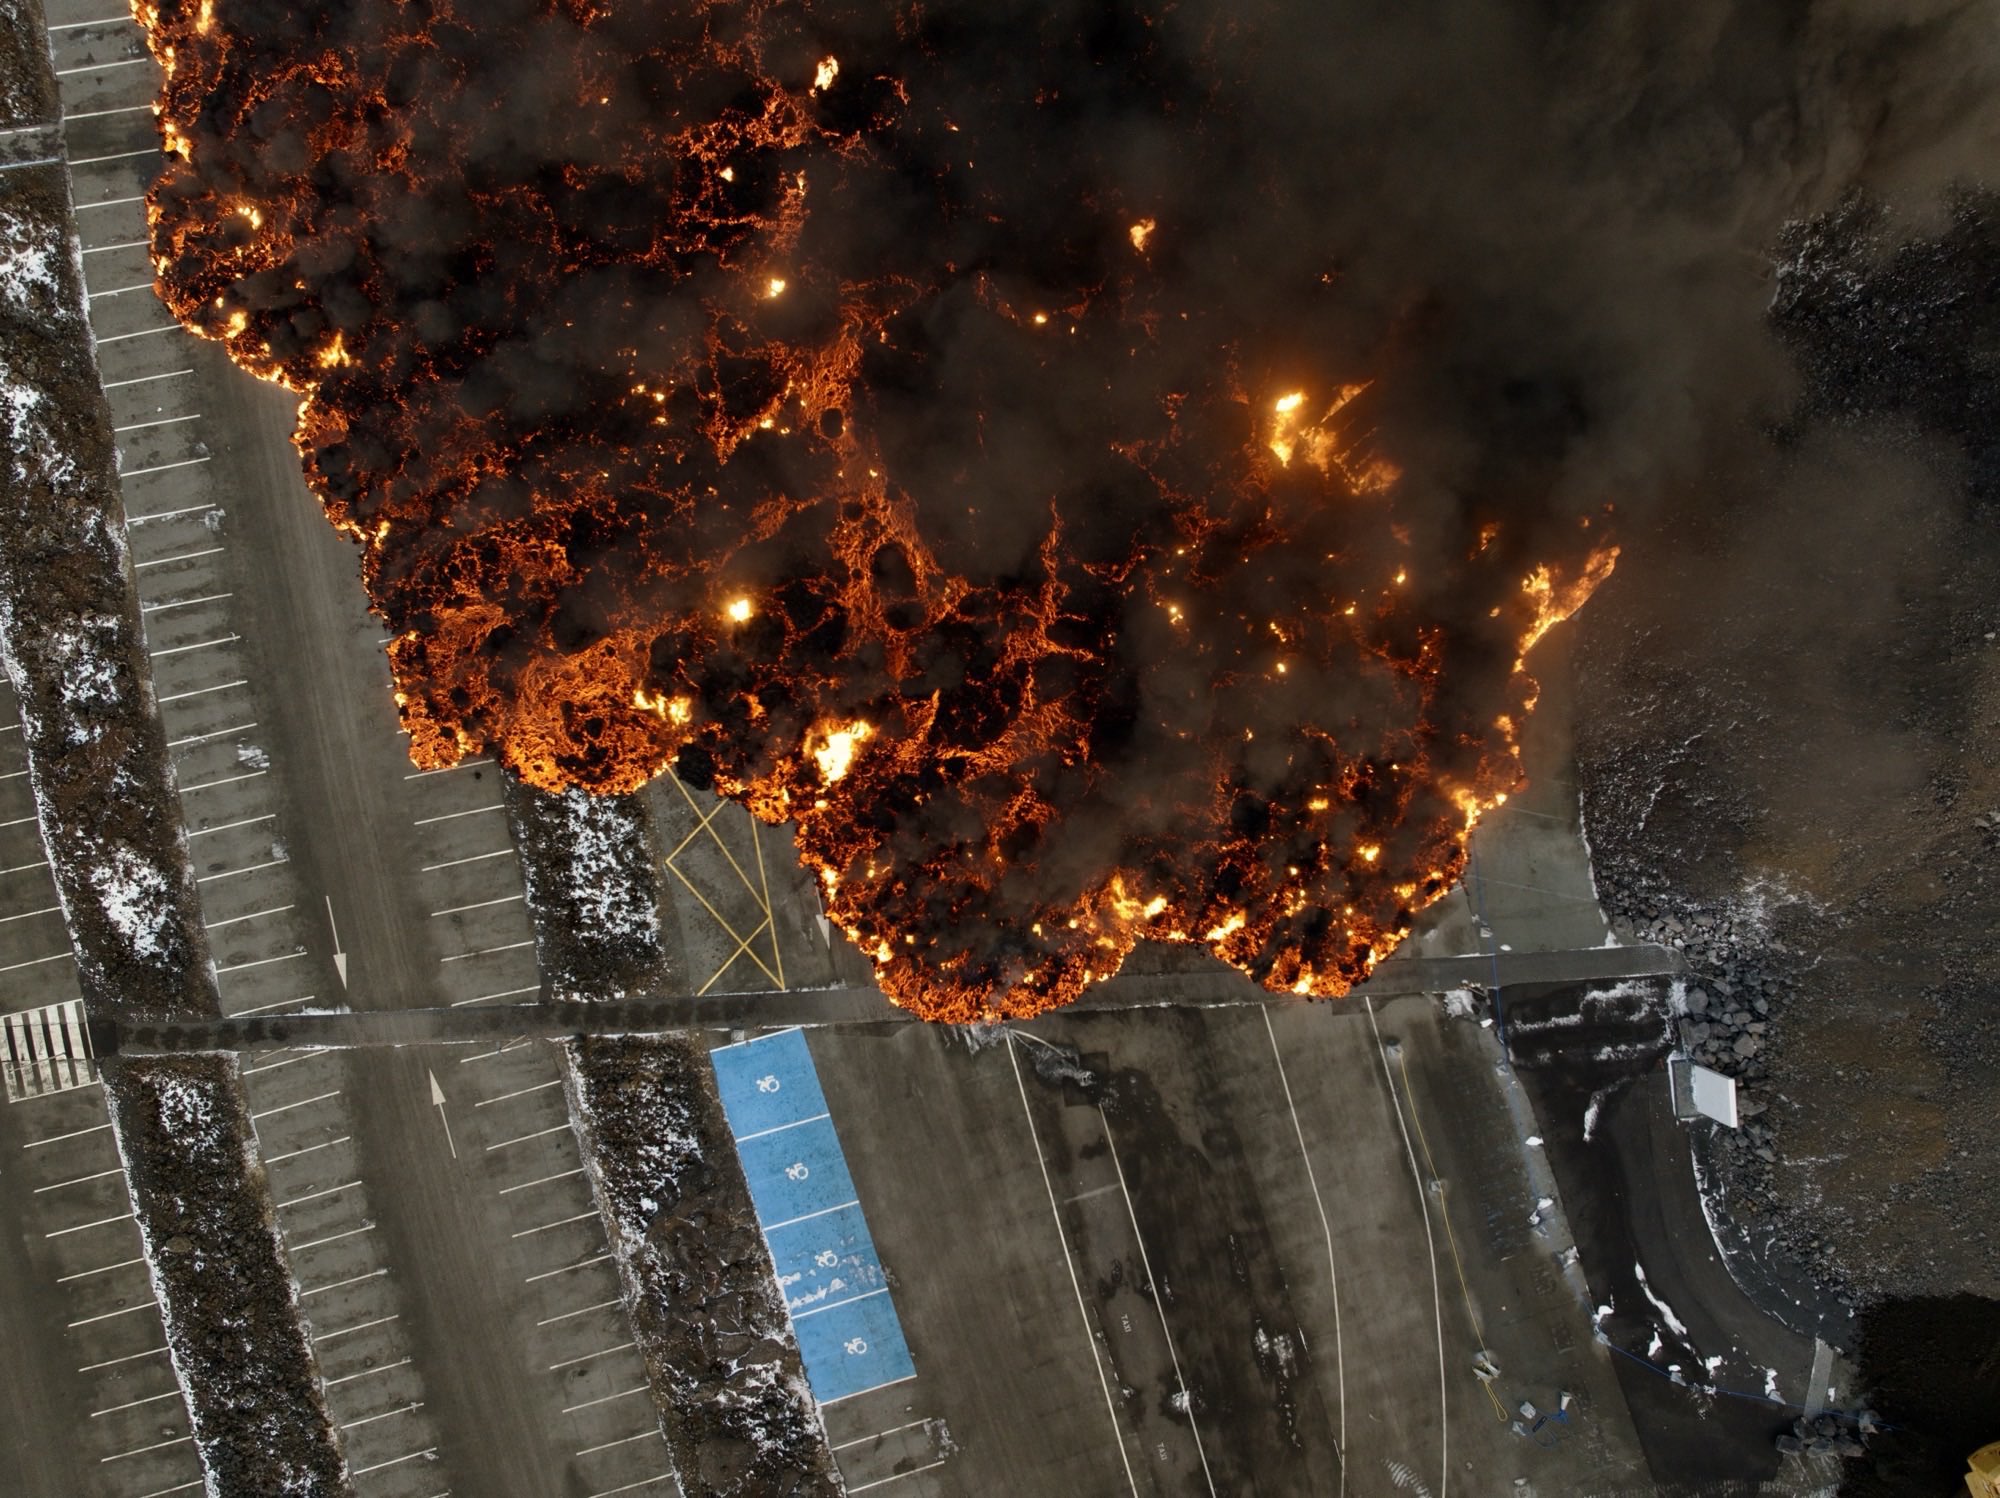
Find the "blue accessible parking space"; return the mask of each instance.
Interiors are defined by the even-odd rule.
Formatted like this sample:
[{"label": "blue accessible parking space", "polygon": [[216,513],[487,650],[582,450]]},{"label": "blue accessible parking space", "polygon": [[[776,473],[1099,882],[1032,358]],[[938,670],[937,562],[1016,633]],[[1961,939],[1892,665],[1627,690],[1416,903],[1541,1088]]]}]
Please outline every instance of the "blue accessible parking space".
[{"label": "blue accessible parking space", "polygon": [[807,1375],[816,1396],[823,1404],[914,1376],[914,1368],[802,1031],[792,1030],[712,1051],[710,1060],[783,1295],[794,1322]]}]

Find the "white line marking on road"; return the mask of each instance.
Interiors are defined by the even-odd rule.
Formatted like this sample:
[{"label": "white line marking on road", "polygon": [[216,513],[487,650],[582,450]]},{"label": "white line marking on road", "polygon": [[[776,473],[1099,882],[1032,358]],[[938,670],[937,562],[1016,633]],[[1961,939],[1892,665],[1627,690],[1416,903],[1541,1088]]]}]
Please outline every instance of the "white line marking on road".
[{"label": "white line marking on road", "polygon": [[434,1457],[437,1451],[437,1447],[429,1447],[408,1454],[404,1456],[364,1467],[354,1469],[351,1475],[357,1477],[398,1465],[415,1459]]},{"label": "white line marking on road", "polygon": [[212,460],[207,455],[194,458],[149,466],[131,470],[120,470],[115,476],[122,478],[143,476],[206,463]]},{"label": "white line marking on road", "polygon": [[112,1455],[99,1458],[100,1464],[111,1462],[150,1452],[190,1443],[193,1439],[191,1433],[180,1437],[156,1442]]},{"label": "white line marking on road", "polygon": [[767,1226],[764,1231],[767,1235],[780,1229],[828,1215],[835,1212],[859,1205],[858,1199],[848,1201]]},{"label": "white line marking on road", "polygon": [[366,1222],[361,1226],[300,1244],[290,1245],[290,1253],[297,1254],[321,1246],[374,1230],[375,1226],[374,1222]]},{"label": "white line marking on road", "polygon": [[524,892],[432,911],[428,914],[432,917],[448,916],[474,910],[523,901],[525,897]]},{"label": "white line marking on road", "polygon": [[233,597],[233,593],[227,592],[218,594],[142,605],[141,614],[154,614],[180,608],[195,606],[206,603],[225,600]]},{"label": "white line marking on road", "polygon": [[817,1122],[829,1119],[830,1114],[826,1112],[751,1133],[737,1136],[737,1143],[742,1143],[776,1134]]},{"label": "white line marking on road", "polygon": [[79,1374],[135,1361],[148,1357],[162,1354],[168,1351],[163,1344],[161,1347],[123,1356],[84,1366],[78,1369]]},{"label": "white line marking on road", "polygon": [[1403,1140],[1419,1205],[1424,1221],[1433,1288],[1435,1331],[1438,1355],[1440,1415],[1440,1480],[1438,1498],[1444,1498],[1449,1476],[1448,1451],[1448,1409],[1445,1349],[1442,1327],[1441,1295],[1434,1238],[1428,1200],[1409,1135],[1402,1108],[1374,1012],[1372,998],[1364,996],[1364,1003],[1376,1043],[1385,1081]]},{"label": "white line marking on road", "polygon": [[[158,702],[162,705],[247,685],[247,679],[236,679],[205,688],[186,691],[158,698]],[[267,820],[267,817],[254,820]],[[191,832],[190,836],[200,834]]]},{"label": "white line marking on road", "polygon": [[391,1370],[399,1367],[410,1366],[411,1360],[408,1356],[395,1362],[364,1369],[338,1378],[322,1380],[322,1389],[330,1388],[334,1386]]},{"label": "white line marking on road", "polygon": [[101,1313],[66,1323],[66,1328],[71,1329],[150,1309],[157,1309],[155,1301],[147,1300],[109,1312]]},{"label": "white line marking on road", "polygon": [[885,1388],[892,1387],[904,1382],[912,1381],[918,1376],[914,1373],[907,1375],[827,1400],[819,1401],[823,1408]]},{"label": "white line marking on road", "polygon": [[536,984],[466,999],[453,1001],[450,1007],[463,1007],[496,999],[507,998],[529,993],[539,993],[540,985]]},{"label": "white line marking on road", "polygon": [[307,1050],[283,1060],[267,1062],[258,1066],[242,1068],[242,1076],[278,1069],[311,1059],[319,1052]]},{"label": "white line marking on road", "polygon": [[195,829],[189,832],[190,837],[205,835],[210,833],[231,830],[272,820],[276,813],[270,813],[210,827]]},{"label": "white line marking on road", "polygon": [[569,1130],[571,1125],[566,1121],[553,1126],[486,1146],[486,1151],[491,1152],[524,1142]]},{"label": "white line marking on road", "polygon": [[69,68],[53,70],[53,75],[59,78],[131,66],[152,61],[150,54]]},{"label": "white line marking on road", "polygon": [[1080,1285],[1045,1158],[1040,1147],[1039,1138],[1020,1071],[1014,1035],[1008,1033],[1008,1052],[1039,1165],[1076,1301],[1090,1347],[1130,1490],[1134,1498],[1138,1498],[1138,1490],[1097,1343],[1097,1338],[1081,1293]]},{"label": "white line marking on road", "polygon": [[477,949],[440,958],[440,964],[531,947],[535,944],[531,938],[526,940],[484,949]]},{"label": "white line marking on road", "polygon": [[[149,329],[145,329],[130,333],[100,338],[95,341],[101,346],[119,342],[163,334],[180,330],[180,324],[176,322]],[[104,202],[77,205],[79,209],[109,206],[125,203],[143,201],[142,198],[135,197]]]},{"label": "white line marking on road", "polygon": [[312,1002],[314,995],[306,995],[294,999],[290,999],[269,1004],[236,1010],[225,1011],[227,1017],[233,1018],[252,1016],[276,1010],[298,1007]]},{"label": "white line marking on road", "polygon": [[643,1384],[621,1392],[596,1398],[574,1405],[563,1407],[560,1412],[565,1414],[611,1402],[646,1391],[647,1386]]},{"label": "white line marking on road", "polygon": [[440,822],[503,809],[503,803],[495,803],[490,805],[477,807],[462,811],[413,820],[412,825],[417,826],[431,825]]},{"label": "white line marking on road", "polygon": [[607,1252],[589,1259],[527,1277],[523,1283],[532,1283],[550,1278],[609,1261],[614,1256]]},{"label": "white line marking on road", "polygon": [[204,929],[212,931],[273,914],[284,912],[293,908],[291,903],[277,907],[272,907],[219,921],[205,924]]},{"label": "white line marking on road", "polygon": [[319,1335],[313,1339],[316,1346],[328,1340],[333,1340],[357,1332],[398,1320],[400,1316],[396,1312],[344,1328]]},{"label": "white line marking on road", "polygon": [[928,1464],[884,1477],[846,1490],[850,1495],[866,1492],[900,1480],[905,1477],[932,1470],[945,1464],[943,1458]]},{"label": "white line marking on road", "polygon": [[[304,948],[293,952],[258,960],[215,968],[217,976],[295,959],[306,955]],[[281,1007],[275,1005],[267,1007]],[[295,1001],[283,1001],[289,1003]],[[246,1013],[251,1011],[240,1011]]]},{"label": "white line marking on road", "polygon": [[620,1351],[632,1349],[636,1346],[636,1341],[629,1341],[589,1354],[571,1358],[548,1366],[548,1371],[555,1371],[616,1353]]},{"label": "white line marking on road", "polygon": [[[117,242],[82,249],[80,254],[87,255],[136,248],[149,248],[149,242],[144,239]],[[113,384],[123,384],[135,383],[139,381],[120,381]],[[174,374],[186,374],[192,371],[178,371]],[[149,378],[162,378],[168,376],[154,376]],[[112,388],[108,385],[100,388]]]},{"label": "white line marking on road", "polygon": [[516,850],[510,846],[493,852],[456,859],[421,867],[419,872],[430,872],[506,856],[514,854]]},{"label": "white line marking on road", "polygon": [[802,1025],[794,1025],[776,1030],[741,1041],[711,1048],[711,1054],[755,1044],[777,1038],[783,1035],[804,1030]]},{"label": "white line marking on road", "polygon": [[47,868],[47,859],[43,858],[30,863],[0,868],[0,875],[22,872],[34,869]]},{"label": "white line marking on road", "polygon": [[542,1327],[592,1312],[622,1305],[621,1299],[614,1298],[540,1320],[536,1323],[536,1327]]},{"label": "white line marking on road", "polygon": [[406,781],[459,771],[477,766],[491,765],[494,761],[489,758],[461,760],[459,763],[437,769],[426,770],[403,775]]},{"label": "white line marking on road", "polygon": [[136,563],[135,570],[221,554],[226,548],[214,547]]},{"label": "white line marking on road", "polygon": [[470,1056],[460,1058],[458,1064],[469,1064],[473,1062],[491,1059],[525,1048],[533,1044],[529,1039],[523,1038],[502,1045],[491,1051],[482,1051]]},{"label": "white line marking on road", "polygon": [[73,953],[66,951],[46,957],[0,966],[0,973],[4,973],[66,959],[73,959]]},{"label": "white line marking on road", "polygon": [[535,1186],[584,1174],[582,1166],[571,1169],[498,1190],[497,1195],[505,1195]]},{"label": "white line marking on road", "polygon": [[21,1147],[25,1150],[88,1135],[108,1131],[112,1125],[105,1123],[37,1140],[30,1140]]},{"label": "white line marking on road", "polygon": [[146,1263],[143,1255],[90,1270],[75,1272],[58,1278],[56,1283],[62,1284]]},{"label": "white line marking on road", "polygon": [[135,1214],[129,1210],[120,1214],[44,1233],[45,1239],[52,1239],[103,1226],[131,1220]]},{"label": "white line marking on road", "polygon": [[928,1424],[928,1419],[920,1419],[832,1446],[828,1449],[835,1452],[853,1447],[916,1427]]},{"label": "white line marking on road", "polygon": [[887,1293],[887,1288],[867,1292],[839,1301],[831,1302],[816,1306],[808,1310],[793,1312],[793,1320],[805,1319],[818,1314]]},{"label": "white line marking on road", "polygon": [[343,1423],[337,1427],[341,1430],[346,1430],[369,1424],[398,1415],[411,1413],[423,1407],[422,1401],[412,1401],[404,1406],[385,1411],[378,1414]]},{"label": "white line marking on road", "polygon": [[256,728],[258,724],[253,722],[187,736],[169,741],[167,745],[170,749]]},{"label": "white line marking on road", "polygon": [[1340,1466],[1339,1493],[1344,1495],[1345,1487],[1347,1440],[1344,1375],[1344,1353],[1335,1250],[1329,1220],[1311,1159],[1303,1135],[1302,1124],[1295,1105],[1286,1070],[1276,1038],[1268,1006],[1260,1006],[1270,1044],[1312,1192],[1322,1225],[1328,1255],[1330,1288],[1333,1298],[1339,1425],[1338,1450],[1342,1455]]},{"label": "white line marking on road", "polygon": [[59,911],[61,907],[59,905],[0,917],[0,924],[45,915]]},{"label": "white line marking on road", "polygon": [[128,527],[146,522],[171,519],[186,515],[214,511],[217,507],[211,502],[139,515],[128,515],[127,520]]},{"label": "white line marking on road", "polygon": [[94,1418],[128,1409],[179,1397],[181,1392],[176,1386],[162,1393],[108,1407],[91,1412],[89,1418]]},{"label": "white line marking on road", "polygon": [[598,1215],[595,1209],[594,1209],[528,1229],[515,1232],[510,1236],[515,1239],[536,1234],[562,1226],[594,1218]]},{"label": "white line marking on road", "polygon": [[634,1435],[606,1442],[577,1451],[574,1456],[581,1457],[652,1438],[665,1439],[657,1428],[639,1432]]},{"label": "white line marking on road", "polygon": [[299,1291],[301,1298],[386,1276],[388,1272],[387,1267],[379,1267],[368,1272],[324,1285]]},{"label": "white line marking on road", "polygon": [[[201,412],[167,418],[161,418],[114,427],[113,434],[120,434],[197,420],[201,418]],[[117,292],[98,293],[95,295],[111,295],[130,290],[151,290],[151,283],[142,283],[141,285],[129,288],[119,288]]]},{"label": "white line marking on road", "polygon": [[358,1179],[331,1188],[327,1188],[274,1204],[276,1209],[283,1209],[342,1193],[361,1184]]},{"label": "white line marking on road", "polygon": [[168,1488],[158,1489],[146,1494],[140,1495],[140,1498],[169,1498],[169,1495],[192,1491],[205,1485],[206,1478],[197,1479]]},{"label": "white line marking on road", "polygon": [[155,659],[177,655],[239,641],[242,637],[234,632],[225,636],[181,646],[170,647],[148,652],[150,658]]},{"label": "white line marking on road", "polygon": [[[189,368],[104,383],[101,388],[106,390],[179,377],[192,374],[193,370]],[[95,250],[84,250],[86,254],[147,244],[141,240],[112,245],[102,246]]]},{"label": "white line marking on road", "polygon": [[255,770],[232,776],[224,777],[180,787],[181,794],[241,782],[260,777],[269,772],[265,770]]},{"label": "white line marking on road", "polygon": [[351,1141],[352,1136],[341,1136],[337,1138],[275,1155],[267,1156],[264,1163],[268,1166],[339,1145]]},{"label": "white line marking on road", "polygon": [[33,1194],[41,1194],[66,1187],[122,1174],[123,1166],[116,1166],[109,1169],[95,1172],[34,1188]]},{"label": "white line marking on road", "polygon": [[[69,163],[72,168],[81,166],[146,156],[159,157],[163,155],[161,148],[155,146],[138,150],[116,153],[90,158],[73,158]],[[151,289],[151,283],[145,283],[145,289]]]},{"label": "white line marking on road", "polygon": [[127,24],[135,23],[135,17],[128,12],[121,14],[84,21],[48,25],[47,30],[51,33],[89,28],[102,25]]},{"label": "white line marking on road", "polygon": [[288,859],[275,859],[261,862],[236,869],[199,877],[196,881],[198,885],[227,879],[285,864]]},{"label": "white line marking on road", "polygon": [[480,1108],[562,1085],[562,1078],[558,1078],[512,1091],[474,1103],[475,1109]]}]

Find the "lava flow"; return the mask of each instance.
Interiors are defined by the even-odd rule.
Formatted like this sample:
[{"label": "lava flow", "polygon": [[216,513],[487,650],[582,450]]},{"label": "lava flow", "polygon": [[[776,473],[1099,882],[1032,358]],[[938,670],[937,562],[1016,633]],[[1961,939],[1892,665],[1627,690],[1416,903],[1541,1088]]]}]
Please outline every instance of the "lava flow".
[{"label": "lava flow", "polygon": [[331,522],[360,545],[367,597],[388,626],[398,702],[420,766],[487,751],[535,786],[623,793],[667,769],[795,828],[831,918],[870,956],[894,1001],[939,1020],[1036,1013],[1111,975],[1139,940],[1201,944],[1269,988],[1332,996],[1362,977],[1461,872],[1467,828],[1520,781],[1515,731],[1535,698],[1525,651],[1611,570],[1602,506],[1565,512],[1529,464],[1489,464],[1450,484],[1427,467],[1398,392],[1424,388],[1438,315],[1424,288],[1387,310],[1346,298],[1340,254],[1287,183],[1293,148],[1252,118],[1241,36],[1291,12],[1122,0],[1078,8],[618,0],[335,0],[319,4],[135,3],[165,77],[158,117],[169,164],[148,199],[159,290],[177,317],[249,370],[303,395],[295,442]]}]

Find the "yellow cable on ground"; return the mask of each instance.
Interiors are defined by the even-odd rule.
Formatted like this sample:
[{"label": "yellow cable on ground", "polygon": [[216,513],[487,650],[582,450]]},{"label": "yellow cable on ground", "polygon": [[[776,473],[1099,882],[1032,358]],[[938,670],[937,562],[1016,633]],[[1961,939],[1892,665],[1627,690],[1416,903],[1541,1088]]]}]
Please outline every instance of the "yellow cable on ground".
[{"label": "yellow cable on ground", "polygon": [[[1444,1183],[1436,1168],[1415,1104],[1413,1091],[1408,1074],[1406,1048],[1398,1047],[1398,1063],[1411,1118],[1432,1180],[1436,1183],[1440,1202],[1440,1209],[1466,1309],[1478,1345],[1483,1351],[1485,1342],[1470,1295],[1450,1219]],[[1486,1393],[1498,1419],[1504,1422],[1509,1418],[1498,1400],[1488,1379],[1479,1379],[1480,1385]]]}]

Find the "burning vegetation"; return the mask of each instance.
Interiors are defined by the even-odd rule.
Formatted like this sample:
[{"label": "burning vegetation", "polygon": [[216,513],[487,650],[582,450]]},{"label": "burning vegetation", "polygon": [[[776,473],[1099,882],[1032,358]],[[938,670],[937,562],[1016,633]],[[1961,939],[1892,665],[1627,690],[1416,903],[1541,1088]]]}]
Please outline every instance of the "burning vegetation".
[{"label": "burning vegetation", "polygon": [[[666,769],[795,825],[831,918],[872,958],[893,1000],[943,1020],[1044,1010],[1114,972],[1138,940],[1199,943],[1274,990],[1343,993],[1459,875],[1469,824],[1518,783],[1517,731],[1535,696],[1524,653],[1610,571],[1602,503],[1562,510],[1531,463],[1447,483],[1402,446],[1390,389],[1422,378],[1436,310],[1419,290],[1387,312],[1346,299],[1337,245],[1269,227],[1300,220],[1284,144],[1246,115],[1241,35],[1298,17],[1120,0],[1096,8],[422,0],[292,6],[138,1],[165,82],[158,117],[169,164],[149,199],[158,287],[177,316],[249,370],[303,395],[296,444],[332,523],[357,542],[420,765],[488,750],[535,787],[624,793]],[[1198,205],[1187,184],[1223,182],[1270,221]]]}]

